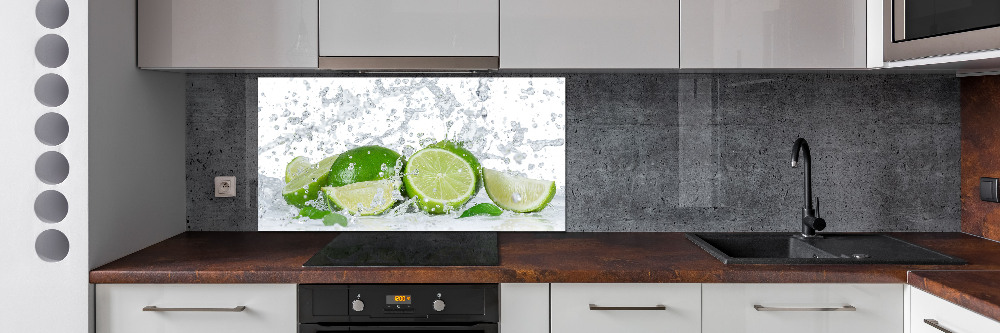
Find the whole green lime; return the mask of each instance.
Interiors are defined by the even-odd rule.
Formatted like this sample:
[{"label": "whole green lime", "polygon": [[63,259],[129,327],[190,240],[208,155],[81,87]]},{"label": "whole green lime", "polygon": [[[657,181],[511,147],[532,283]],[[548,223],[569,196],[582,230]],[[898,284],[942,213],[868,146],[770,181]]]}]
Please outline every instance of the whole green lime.
[{"label": "whole green lime", "polygon": [[398,170],[406,162],[400,154],[390,149],[379,146],[363,146],[343,152],[332,164],[327,179],[327,186],[338,187],[359,182],[387,179],[397,176]]},{"label": "whole green lime", "polygon": [[446,140],[428,146],[412,155],[403,172],[403,181],[407,194],[416,198],[417,205],[421,210],[433,214],[443,214],[456,210],[477,194],[482,185],[480,164],[474,155],[459,144]]}]

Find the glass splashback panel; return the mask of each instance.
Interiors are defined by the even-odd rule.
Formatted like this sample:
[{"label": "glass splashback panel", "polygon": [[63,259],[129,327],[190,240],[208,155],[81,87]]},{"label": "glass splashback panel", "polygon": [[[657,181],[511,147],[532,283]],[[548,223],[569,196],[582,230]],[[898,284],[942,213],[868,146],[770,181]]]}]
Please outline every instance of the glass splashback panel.
[{"label": "glass splashback panel", "polygon": [[323,78],[258,78],[258,229],[269,231],[325,230],[334,231],[565,231],[565,79],[560,77],[471,78],[451,77],[327,77]]}]

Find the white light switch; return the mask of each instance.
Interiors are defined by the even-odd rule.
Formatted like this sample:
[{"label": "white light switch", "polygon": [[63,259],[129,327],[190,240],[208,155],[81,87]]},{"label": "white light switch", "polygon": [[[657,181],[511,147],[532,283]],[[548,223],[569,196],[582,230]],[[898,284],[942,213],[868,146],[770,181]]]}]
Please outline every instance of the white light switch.
[{"label": "white light switch", "polygon": [[235,185],[236,177],[234,176],[220,176],[215,178],[215,197],[236,197],[236,189]]}]

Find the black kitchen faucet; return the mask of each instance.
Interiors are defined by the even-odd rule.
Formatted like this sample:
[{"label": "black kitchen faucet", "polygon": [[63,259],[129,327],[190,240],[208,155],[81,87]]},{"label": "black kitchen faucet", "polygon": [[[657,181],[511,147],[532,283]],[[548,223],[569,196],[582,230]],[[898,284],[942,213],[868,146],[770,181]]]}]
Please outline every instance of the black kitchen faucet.
[{"label": "black kitchen faucet", "polygon": [[[822,231],[826,226],[825,220],[817,216],[812,204],[811,163],[811,159],[810,150],[808,144],[804,138],[799,138],[794,142],[791,162],[793,168],[798,166],[799,153],[802,152],[804,168],[804,202],[802,218],[802,237],[810,238],[821,237],[816,235],[816,231]],[[817,209],[819,205],[817,197]]]}]

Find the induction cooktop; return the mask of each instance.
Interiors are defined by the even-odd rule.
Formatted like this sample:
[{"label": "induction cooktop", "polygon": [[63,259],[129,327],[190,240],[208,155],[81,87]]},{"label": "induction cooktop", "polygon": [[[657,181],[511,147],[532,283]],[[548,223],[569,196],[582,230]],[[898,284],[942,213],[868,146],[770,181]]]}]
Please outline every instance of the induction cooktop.
[{"label": "induction cooktop", "polygon": [[346,232],[339,234],[329,243],[302,266],[307,267],[360,266],[494,266],[499,264],[497,233],[493,232]]}]

